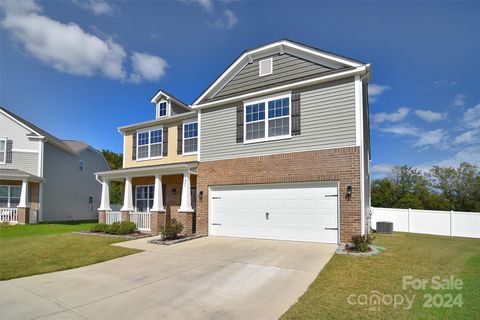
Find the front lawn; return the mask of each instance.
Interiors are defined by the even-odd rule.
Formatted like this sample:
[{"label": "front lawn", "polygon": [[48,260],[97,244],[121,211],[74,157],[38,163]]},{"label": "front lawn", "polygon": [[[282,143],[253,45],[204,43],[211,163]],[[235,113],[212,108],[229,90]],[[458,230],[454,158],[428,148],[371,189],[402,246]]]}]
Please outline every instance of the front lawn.
[{"label": "front lawn", "polygon": [[[362,257],[335,255],[303,296],[281,318],[286,319],[480,319],[480,239],[456,238],[415,234],[397,233],[393,235],[376,235],[375,243],[388,249],[378,256]],[[462,288],[441,290],[435,287],[439,281],[449,278],[452,275],[463,282]],[[405,291],[403,287],[403,277],[410,277],[418,283],[426,278],[425,289],[414,289],[409,280]],[[412,302],[409,309],[407,299]],[[434,276],[439,276],[432,282]]]},{"label": "front lawn", "polygon": [[121,238],[113,238],[76,234],[70,232],[75,231],[89,230],[93,223],[82,222],[78,223],[66,222],[68,223],[59,223],[11,226],[0,228],[0,280],[4,280],[33,275],[69,269],[83,266],[116,258],[138,252],[138,250],[112,246],[110,244],[126,240]]}]

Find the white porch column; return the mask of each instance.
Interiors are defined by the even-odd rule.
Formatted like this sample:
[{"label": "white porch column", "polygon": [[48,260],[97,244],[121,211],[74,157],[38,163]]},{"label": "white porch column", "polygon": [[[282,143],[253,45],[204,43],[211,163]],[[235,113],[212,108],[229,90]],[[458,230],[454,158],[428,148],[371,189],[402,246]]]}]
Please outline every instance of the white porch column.
[{"label": "white porch column", "polygon": [[107,211],[111,211],[110,204],[109,185],[109,180],[107,179],[103,179],[102,186],[101,202],[100,207],[98,210]]},{"label": "white porch column", "polygon": [[183,212],[193,212],[194,210],[192,209],[191,202],[191,192],[190,173],[188,172],[184,172],[183,177],[183,183],[181,199],[181,205],[178,211]]},{"label": "white porch column", "polygon": [[19,203],[17,207],[22,208],[27,208],[29,207],[28,196],[28,179],[26,178],[24,178],[22,182],[22,185],[20,199]]},{"label": "white porch column", "polygon": [[131,177],[126,177],[125,181],[124,194],[123,207],[122,205],[121,211],[132,211],[134,210],[133,206],[132,187]]},{"label": "white porch column", "polygon": [[152,208],[151,207],[150,211],[161,212],[165,212],[165,208],[163,202],[163,196],[162,179],[162,175],[158,174],[155,175],[154,196]]}]

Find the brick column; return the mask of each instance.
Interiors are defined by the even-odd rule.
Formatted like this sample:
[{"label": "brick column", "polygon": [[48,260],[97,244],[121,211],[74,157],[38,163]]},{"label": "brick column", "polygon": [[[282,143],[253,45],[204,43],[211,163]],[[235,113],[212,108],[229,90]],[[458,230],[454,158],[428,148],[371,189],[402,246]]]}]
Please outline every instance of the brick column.
[{"label": "brick column", "polygon": [[129,221],[129,212],[131,211],[121,211],[121,221]]},{"label": "brick column", "polygon": [[150,223],[151,233],[154,234],[159,234],[161,229],[165,226],[166,222],[166,216],[165,212],[154,211],[150,211]]},{"label": "brick column", "polygon": [[17,210],[18,216],[17,221],[18,219],[18,224],[25,224],[29,223],[29,208],[27,207],[18,207]]},{"label": "brick column", "polygon": [[98,213],[98,223],[106,223],[106,211],[102,210],[99,210]]},{"label": "brick column", "polygon": [[186,212],[179,211],[179,212],[183,218],[182,221],[181,221],[184,227],[182,234],[188,235],[192,235],[193,233],[193,226],[195,213],[190,211]]}]

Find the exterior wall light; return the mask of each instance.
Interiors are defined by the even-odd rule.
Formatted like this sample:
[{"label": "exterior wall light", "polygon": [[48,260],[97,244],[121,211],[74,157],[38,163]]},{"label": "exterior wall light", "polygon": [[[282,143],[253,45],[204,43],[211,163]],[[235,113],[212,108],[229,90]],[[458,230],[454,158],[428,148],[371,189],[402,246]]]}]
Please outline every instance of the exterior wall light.
[{"label": "exterior wall light", "polygon": [[351,197],[353,192],[352,187],[350,184],[348,187],[347,185],[346,194],[347,198],[350,198]]},{"label": "exterior wall light", "polygon": [[172,191],[173,194],[175,194],[177,190],[175,189],[177,188],[173,188]]},{"label": "exterior wall light", "polygon": [[202,191],[200,191],[198,195],[199,200],[202,200],[203,198],[204,192]]}]

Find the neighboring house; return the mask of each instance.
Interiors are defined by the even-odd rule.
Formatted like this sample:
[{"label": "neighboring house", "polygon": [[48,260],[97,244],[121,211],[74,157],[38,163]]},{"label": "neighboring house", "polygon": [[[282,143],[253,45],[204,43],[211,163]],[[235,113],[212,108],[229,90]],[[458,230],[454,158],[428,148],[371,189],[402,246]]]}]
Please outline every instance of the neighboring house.
[{"label": "neighboring house", "polygon": [[101,189],[93,173],[102,170],[109,170],[109,166],[101,153],[92,147],[80,141],[61,140],[46,132],[9,111],[4,108],[0,107],[0,220],[22,223],[33,223],[41,221],[85,220],[97,218],[97,209],[100,203]]},{"label": "neighboring house", "polygon": [[[368,233],[370,205],[370,146],[367,87],[370,75],[370,65],[287,40],[281,40],[243,53],[190,105],[161,90],[150,100],[156,106],[156,119],[119,128],[124,138],[124,169],[97,173],[103,181],[103,188],[99,219],[108,223],[129,219],[135,222],[139,229],[156,233],[172,217],[184,223],[186,234],[193,233],[227,236],[336,243],[349,241],[352,235]],[[124,203],[121,212],[112,212],[109,207],[108,188],[110,180],[125,181]]]}]

